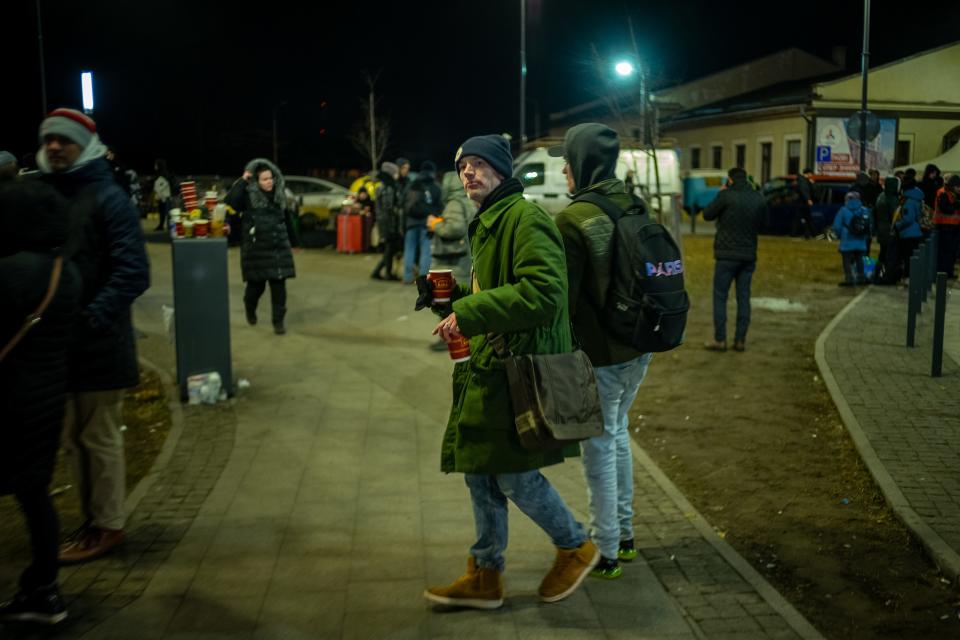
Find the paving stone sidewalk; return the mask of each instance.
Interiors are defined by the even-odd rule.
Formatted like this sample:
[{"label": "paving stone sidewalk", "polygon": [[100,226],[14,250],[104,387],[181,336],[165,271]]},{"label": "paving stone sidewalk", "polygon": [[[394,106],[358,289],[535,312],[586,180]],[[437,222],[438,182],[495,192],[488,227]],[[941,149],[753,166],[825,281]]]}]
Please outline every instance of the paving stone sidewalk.
[{"label": "paving stone sidewalk", "polygon": [[826,329],[818,342],[817,358],[825,380],[863,458],[897,515],[911,528],[945,572],[956,577],[960,574],[960,392],[960,294],[949,288],[943,377],[930,377],[933,328],[933,296],[924,307],[918,323],[915,348],[906,348],[906,289],[873,287],[850,304]]},{"label": "paving stone sidewalk", "polygon": [[[420,596],[425,585],[447,582],[462,572],[474,533],[468,494],[461,475],[439,473],[439,445],[449,406],[450,359],[429,349],[432,317],[412,312],[414,289],[367,279],[374,258],[315,251],[298,255],[298,278],[289,283],[289,334],[277,338],[267,326],[244,325],[236,254],[230,253],[234,376],[252,383],[229,406],[207,409],[229,412],[228,428],[215,426],[188,411],[169,464],[133,513],[130,541],[124,553],[64,575],[74,621],[50,636],[11,627],[0,628],[0,637],[117,638],[551,638],[819,638],[818,632],[717,536],[641,451],[637,450],[636,536],[642,554],[617,582],[591,579],[566,602],[543,606],[534,595],[555,554],[545,535],[511,506],[511,533],[506,572],[507,604],[497,612],[441,611],[429,607]],[[136,306],[136,324],[150,334],[163,332],[159,305],[171,303],[169,248],[151,245],[154,285]],[[586,518],[586,491],[578,459],[545,471],[580,518]]]}]

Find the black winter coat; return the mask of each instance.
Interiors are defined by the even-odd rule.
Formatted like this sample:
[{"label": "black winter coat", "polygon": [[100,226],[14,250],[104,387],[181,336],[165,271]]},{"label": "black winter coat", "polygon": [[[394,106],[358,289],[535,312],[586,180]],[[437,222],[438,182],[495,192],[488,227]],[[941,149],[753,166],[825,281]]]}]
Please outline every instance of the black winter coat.
[{"label": "black winter coat", "polygon": [[381,183],[376,192],[375,208],[377,228],[383,240],[397,239],[401,234],[399,226],[399,213],[398,208],[399,204],[397,183],[389,173],[381,172],[378,177]]},{"label": "black winter coat", "polygon": [[405,228],[409,228],[426,225],[428,215],[437,215],[443,210],[442,193],[432,172],[420,172],[417,178],[411,185],[404,197],[404,202],[403,206],[405,219]]},{"label": "black winter coat", "polygon": [[293,229],[288,211],[274,203],[272,199],[262,198],[269,206],[254,207],[251,201],[250,189],[259,189],[255,182],[250,182],[240,179],[232,187],[225,200],[227,204],[240,214],[241,226],[241,269],[243,281],[258,282],[276,279],[295,278],[295,271],[292,250]]},{"label": "black winter coat", "polygon": [[767,207],[764,196],[753,189],[746,180],[737,180],[729,187],[719,192],[713,202],[708,205],[702,214],[705,220],[717,220],[714,247],[715,260],[756,261],[758,233],[766,217]]},{"label": "black winter coat", "polygon": [[139,371],[130,305],[149,287],[149,267],[138,212],[127,195],[116,182],[106,159],[100,158],[75,171],[46,174],[43,179],[57,189],[69,202],[69,216],[83,226],[75,261],[83,282],[81,306],[69,359],[69,391],[76,392],[115,390],[133,387],[139,383]]},{"label": "black winter coat", "polygon": [[[79,273],[71,262],[66,260],[55,296],[41,318],[0,364],[0,494],[9,493],[18,487],[47,485],[50,481],[59,447],[67,385],[67,359],[82,289]],[[0,225],[5,230],[0,242],[0,350],[19,331],[27,315],[35,311],[46,294],[56,254],[51,247],[64,247],[69,236],[69,220],[64,212],[65,203],[55,191],[39,182],[24,183],[16,182],[0,186]]]}]

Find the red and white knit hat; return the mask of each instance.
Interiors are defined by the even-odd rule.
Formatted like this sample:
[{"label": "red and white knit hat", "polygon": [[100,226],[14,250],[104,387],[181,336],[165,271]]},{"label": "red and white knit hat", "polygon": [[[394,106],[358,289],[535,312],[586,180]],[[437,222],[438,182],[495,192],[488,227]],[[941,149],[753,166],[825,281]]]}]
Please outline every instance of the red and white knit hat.
[{"label": "red and white knit hat", "polygon": [[85,149],[96,133],[96,124],[92,118],[77,110],[65,108],[58,108],[48,114],[41,124],[39,134],[40,143],[43,144],[46,135],[59,135],[69,139]]}]

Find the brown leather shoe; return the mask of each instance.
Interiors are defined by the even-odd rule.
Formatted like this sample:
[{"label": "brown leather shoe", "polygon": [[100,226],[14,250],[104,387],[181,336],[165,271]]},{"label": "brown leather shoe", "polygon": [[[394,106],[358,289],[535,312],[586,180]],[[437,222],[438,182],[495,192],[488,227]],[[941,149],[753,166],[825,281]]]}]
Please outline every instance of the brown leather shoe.
[{"label": "brown leather shoe", "polygon": [[123,542],[125,535],[123,530],[114,530],[95,527],[90,527],[75,539],[62,545],[59,554],[59,562],[64,565],[83,563],[101,557]]},{"label": "brown leather shoe", "polygon": [[733,350],[739,352],[744,352],[745,350],[745,342],[743,341],[738,340],[734,342]]},{"label": "brown leather shoe", "polygon": [[709,341],[704,344],[705,349],[710,351],[721,352],[725,352],[727,349],[727,343],[724,341],[715,341]]}]

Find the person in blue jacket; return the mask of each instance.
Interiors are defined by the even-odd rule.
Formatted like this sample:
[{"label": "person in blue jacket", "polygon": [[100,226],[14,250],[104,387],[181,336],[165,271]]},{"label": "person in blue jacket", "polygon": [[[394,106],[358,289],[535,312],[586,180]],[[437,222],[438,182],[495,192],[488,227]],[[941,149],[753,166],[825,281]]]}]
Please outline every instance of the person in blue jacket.
[{"label": "person in blue jacket", "polygon": [[864,269],[864,257],[867,253],[867,241],[870,236],[870,211],[862,205],[860,193],[851,191],[846,194],[845,204],[838,212],[834,218],[833,229],[840,241],[839,246],[843,265],[844,279],[839,286],[852,286],[867,283]]},{"label": "person in blue jacket", "polygon": [[905,277],[909,277],[909,270],[910,258],[922,239],[923,235],[919,222],[924,200],[924,193],[916,184],[915,180],[909,177],[904,179],[902,190],[903,195],[899,218],[894,221],[894,230],[897,237],[897,259],[900,266],[900,272]]}]

